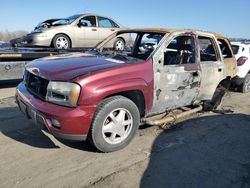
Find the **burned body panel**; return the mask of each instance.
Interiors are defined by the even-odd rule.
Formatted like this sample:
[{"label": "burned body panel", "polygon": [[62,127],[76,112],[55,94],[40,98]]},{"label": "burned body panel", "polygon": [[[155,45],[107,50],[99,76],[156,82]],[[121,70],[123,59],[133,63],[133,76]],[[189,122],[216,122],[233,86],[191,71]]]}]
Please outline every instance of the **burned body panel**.
[{"label": "burned body panel", "polygon": [[[192,33],[180,32],[176,32],[169,35],[165,40],[163,44],[154,55],[153,58],[154,66],[153,64],[154,74],[154,96],[152,114],[162,113],[162,112],[174,109],[182,106],[186,106],[194,103],[199,92],[199,88],[201,79],[201,72],[196,53],[195,35]],[[170,48],[171,42],[179,36],[186,37],[193,39],[193,43],[190,50],[192,54],[193,61],[184,62],[185,58],[181,50],[187,50],[179,46],[177,40],[176,48]],[[173,62],[173,58],[168,56],[168,52],[172,53],[176,51],[177,57],[174,64],[169,62]],[[177,52],[180,51],[180,54]],[[182,45],[184,46],[188,44]]]},{"label": "burned body panel", "polygon": [[237,61],[234,55],[232,48],[230,48],[231,44],[230,44],[229,40],[224,37],[219,35],[215,35],[216,38],[219,43],[219,47],[220,46],[223,59],[225,67],[225,75],[228,76],[232,77],[232,78],[236,76],[237,68]]},{"label": "burned body panel", "polygon": [[[203,101],[206,100],[211,100],[213,96],[216,89],[222,80],[226,78],[227,76],[225,71],[226,71],[222,57],[221,51],[220,50],[218,46],[220,46],[219,45],[214,35],[210,34],[206,34],[199,32],[198,33],[198,38],[199,44],[198,48],[201,53],[199,55],[201,70],[202,74],[201,79],[201,83],[199,95],[198,94],[197,100]],[[205,51],[209,49],[210,56],[207,56],[208,52]],[[205,50],[202,48],[205,47]],[[213,56],[210,55],[212,54]]]}]

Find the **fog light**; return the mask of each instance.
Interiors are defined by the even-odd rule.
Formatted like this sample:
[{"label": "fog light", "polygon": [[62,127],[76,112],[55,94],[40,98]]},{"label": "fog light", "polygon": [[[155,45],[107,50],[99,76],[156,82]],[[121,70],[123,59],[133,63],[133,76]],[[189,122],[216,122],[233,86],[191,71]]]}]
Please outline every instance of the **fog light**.
[{"label": "fog light", "polygon": [[55,119],[51,119],[51,122],[54,127],[60,128],[61,126],[59,121]]}]

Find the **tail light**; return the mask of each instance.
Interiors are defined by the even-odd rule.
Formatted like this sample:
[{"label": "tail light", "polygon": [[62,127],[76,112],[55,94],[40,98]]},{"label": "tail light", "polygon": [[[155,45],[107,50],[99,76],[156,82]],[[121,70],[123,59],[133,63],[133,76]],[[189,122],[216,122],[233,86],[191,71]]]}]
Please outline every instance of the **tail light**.
[{"label": "tail light", "polygon": [[237,60],[237,64],[238,66],[242,66],[248,59],[249,58],[243,56],[241,57]]}]

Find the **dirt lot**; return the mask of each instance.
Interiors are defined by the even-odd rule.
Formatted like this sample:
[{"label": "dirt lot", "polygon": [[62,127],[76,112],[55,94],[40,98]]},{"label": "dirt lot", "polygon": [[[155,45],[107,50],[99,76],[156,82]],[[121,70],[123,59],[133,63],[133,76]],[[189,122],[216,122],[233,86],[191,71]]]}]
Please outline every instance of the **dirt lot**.
[{"label": "dirt lot", "polygon": [[[164,131],[157,127],[142,127],[133,141],[128,147],[121,151],[107,154],[99,153],[88,143],[74,143],[57,140],[52,136],[40,131],[20,113],[14,101],[14,97],[0,99],[0,186],[5,188],[12,187],[130,187],[220,187],[250,187],[250,94],[230,93],[224,100],[223,108],[233,110],[233,114],[223,114],[207,113],[195,118],[179,123],[171,130]],[[3,92],[13,92],[13,88],[7,89]],[[1,94],[4,89],[0,89]]]}]

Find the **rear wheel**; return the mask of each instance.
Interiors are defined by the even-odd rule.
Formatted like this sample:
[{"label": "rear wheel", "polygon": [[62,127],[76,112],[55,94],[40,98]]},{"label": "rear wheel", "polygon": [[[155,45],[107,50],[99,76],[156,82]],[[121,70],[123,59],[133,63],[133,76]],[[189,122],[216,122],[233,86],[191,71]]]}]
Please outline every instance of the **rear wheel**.
[{"label": "rear wheel", "polygon": [[114,43],[114,47],[113,45],[114,50],[119,51],[120,51],[124,50],[125,46],[125,41],[123,39],[119,38],[117,38]]},{"label": "rear wheel", "polygon": [[247,74],[244,80],[242,87],[242,92],[245,93],[250,92],[250,74]]},{"label": "rear wheel", "polygon": [[211,100],[208,100],[204,102],[203,106],[203,110],[205,111],[209,111],[216,110],[220,105],[224,96],[225,96],[226,92],[227,91],[228,91],[231,85],[231,80],[225,79],[227,80],[223,80],[218,87],[217,87]]},{"label": "rear wheel", "polygon": [[136,105],[129,99],[122,96],[114,96],[116,97],[111,97],[104,100],[101,103],[98,107],[93,120],[92,125],[90,132],[89,138],[92,144],[99,150],[103,152],[110,152],[118,150],[123,148],[128,145],[133,138],[137,131],[139,126],[140,116],[139,111]]},{"label": "rear wheel", "polygon": [[53,47],[57,49],[69,49],[71,47],[71,43],[69,37],[65,36],[67,35],[61,34],[56,35],[53,39],[52,44],[53,42]]}]

